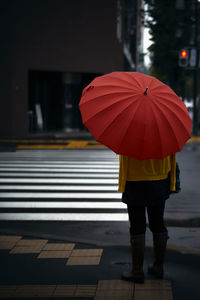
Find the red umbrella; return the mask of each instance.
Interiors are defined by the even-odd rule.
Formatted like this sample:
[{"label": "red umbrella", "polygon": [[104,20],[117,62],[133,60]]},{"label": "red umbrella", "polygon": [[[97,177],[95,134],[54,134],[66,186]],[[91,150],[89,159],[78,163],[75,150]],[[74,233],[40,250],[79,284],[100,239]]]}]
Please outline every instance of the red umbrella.
[{"label": "red umbrella", "polygon": [[175,94],[171,88],[154,77],[137,72],[113,72],[102,76],[96,77],[83,91],[79,107],[81,112],[83,123],[93,135],[97,141],[105,145],[118,154],[130,156],[140,160],[147,159],[161,159],[169,155],[179,151],[190,137],[192,122],[185,105],[179,97]]}]

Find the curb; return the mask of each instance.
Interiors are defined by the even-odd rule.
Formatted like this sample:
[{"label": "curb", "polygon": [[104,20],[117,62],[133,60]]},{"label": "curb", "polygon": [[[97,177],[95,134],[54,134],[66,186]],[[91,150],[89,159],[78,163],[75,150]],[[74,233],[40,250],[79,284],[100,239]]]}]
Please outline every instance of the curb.
[{"label": "curb", "polygon": [[[52,240],[63,241],[71,243],[77,243],[91,245],[99,247],[130,247],[129,243],[120,244],[116,243],[102,242],[84,238],[83,239],[74,237],[74,238],[67,236],[63,237],[63,236],[48,234],[24,232],[17,232],[14,230],[0,230],[0,236],[3,235],[11,235],[9,234],[16,235],[20,235],[26,237],[42,239],[47,239]],[[189,247],[177,245],[173,243],[168,243],[167,245],[167,249],[171,251],[177,252],[181,254],[187,254],[200,256],[200,249]],[[146,241],[146,247],[149,248],[153,248],[153,243],[149,241]]]}]

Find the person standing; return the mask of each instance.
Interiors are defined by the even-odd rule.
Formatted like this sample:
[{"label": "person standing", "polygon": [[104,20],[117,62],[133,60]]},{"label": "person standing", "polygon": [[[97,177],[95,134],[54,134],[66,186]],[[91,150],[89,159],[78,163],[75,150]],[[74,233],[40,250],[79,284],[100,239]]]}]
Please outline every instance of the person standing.
[{"label": "person standing", "polygon": [[164,222],[164,216],[165,202],[169,197],[171,191],[175,191],[176,177],[176,153],[163,159],[158,159],[138,160],[131,157],[120,155],[119,160],[119,180],[118,191],[122,193],[122,201],[127,204],[130,226],[130,240],[132,252],[132,270],[122,273],[122,279],[135,282],[136,283],[143,283],[145,278],[143,268],[145,248],[146,216],[146,210],[148,215],[149,227],[153,236],[153,243],[155,259],[154,264],[148,267],[148,272],[158,278],[163,278],[164,272],[163,268],[164,260],[168,237],[168,232]]}]

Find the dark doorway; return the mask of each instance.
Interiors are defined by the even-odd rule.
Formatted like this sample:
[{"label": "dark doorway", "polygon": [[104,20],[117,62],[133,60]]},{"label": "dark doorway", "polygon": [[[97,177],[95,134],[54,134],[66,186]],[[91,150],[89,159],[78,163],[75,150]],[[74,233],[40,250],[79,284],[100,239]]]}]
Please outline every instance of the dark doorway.
[{"label": "dark doorway", "polygon": [[61,74],[63,73],[57,72],[35,71],[30,71],[29,74],[29,115],[31,119],[30,122],[30,131],[37,131],[41,130],[43,131],[58,130],[62,130],[62,123],[60,118],[62,109],[61,104],[62,95]]},{"label": "dark doorway", "polygon": [[29,72],[29,132],[48,131],[57,131],[86,130],[82,123],[80,112],[78,106],[83,88],[89,84],[94,78],[101,74],[91,73],[67,72],[30,71]]}]

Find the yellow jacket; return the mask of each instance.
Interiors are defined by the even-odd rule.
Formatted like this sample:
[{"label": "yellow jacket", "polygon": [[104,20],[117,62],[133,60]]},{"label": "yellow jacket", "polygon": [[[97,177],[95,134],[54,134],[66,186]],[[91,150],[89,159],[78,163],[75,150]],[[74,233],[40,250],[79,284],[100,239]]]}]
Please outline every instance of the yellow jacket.
[{"label": "yellow jacket", "polygon": [[125,188],[126,181],[150,181],[166,179],[171,171],[170,186],[170,191],[175,191],[176,179],[176,154],[167,157],[163,159],[138,160],[131,157],[120,155],[119,159],[120,167],[119,165],[118,192],[124,192]]}]

